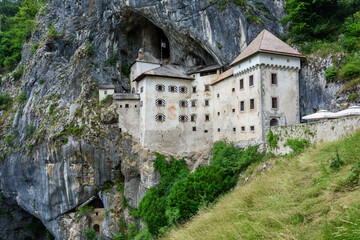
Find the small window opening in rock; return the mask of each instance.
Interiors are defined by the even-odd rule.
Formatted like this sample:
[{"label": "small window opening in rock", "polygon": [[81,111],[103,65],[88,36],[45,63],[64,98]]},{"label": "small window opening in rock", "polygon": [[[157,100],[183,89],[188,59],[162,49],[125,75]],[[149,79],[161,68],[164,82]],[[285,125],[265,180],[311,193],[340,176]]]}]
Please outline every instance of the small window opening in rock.
[{"label": "small window opening in rock", "polygon": [[208,133],[208,130],[204,130],[204,133]]},{"label": "small window opening in rock", "polygon": [[96,223],[93,227],[95,231],[96,232],[100,232],[100,226],[97,224]]},{"label": "small window opening in rock", "polygon": [[96,216],[98,216],[98,212],[95,212]]},{"label": "small window opening in rock", "polygon": [[120,128],[119,130],[121,134],[122,130],[122,129]]}]

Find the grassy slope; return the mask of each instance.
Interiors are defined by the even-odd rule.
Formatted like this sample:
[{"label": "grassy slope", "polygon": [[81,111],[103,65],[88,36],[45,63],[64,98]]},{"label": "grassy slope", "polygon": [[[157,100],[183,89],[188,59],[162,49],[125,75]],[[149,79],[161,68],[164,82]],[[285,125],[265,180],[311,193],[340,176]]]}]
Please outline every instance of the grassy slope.
[{"label": "grassy slope", "polygon": [[[354,186],[349,185],[347,180],[352,166],[360,160],[360,131],[358,133],[344,140],[332,143],[325,143],[313,147],[301,155],[291,158],[275,158],[276,166],[265,174],[260,174],[254,179],[225,196],[215,205],[204,210],[185,225],[169,232],[162,238],[183,240],[194,239],[311,239],[360,239],[360,195],[359,184]],[[336,147],[338,147],[340,155],[347,161],[339,170],[332,170],[328,161],[336,155]]]}]

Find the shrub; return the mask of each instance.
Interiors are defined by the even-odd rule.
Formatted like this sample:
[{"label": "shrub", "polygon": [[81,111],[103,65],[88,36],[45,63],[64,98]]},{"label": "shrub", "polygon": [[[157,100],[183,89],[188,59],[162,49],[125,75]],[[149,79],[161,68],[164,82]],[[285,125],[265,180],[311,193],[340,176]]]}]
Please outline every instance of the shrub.
[{"label": "shrub", "polygon": [[96,233],[94,229],[89,229],[85,231],[83,235],[85,236],[86,240],[96,240]]},{"label": "shrub", "polygon": [[19,80],[22,76],[24,71],[24,67],[20,67],[10,75],[14,78],[15,81]]},{"label": "shrub", "polygon": [[6,134],[4,141],[5,139],[5,143],[8,145],[6,146],[13,147],[15,146],[14,142],[15,136],[10,134],[8,134],[7,136]]},{"label": "shrub", "polygon": [[356,163],[351,169],[350,176],[349,174],[348,180],[353,184],[357,184],[359,182],[360,174],[360,162]]},{"label": "shrub", "polygon": [[0,162],[2,162],[2,164],[5,159],[7,155],[7,153],[3,151],[0,151]]},{"label": "shrub", "polygon": [[91,43],[87,43],[86,46],[86,55],[89,56],[89,57],[94,55],[95,51],[93,45]]},{"label": "shrub", "polygon": [[271,149],[275,149],[279,148],[278,143],[279,139],[279,135],[274,134],[271,130],[270,130],[267,137],[267,142],[270,148]]},{"label": "shrub", "polygon": [[77,136],[81,134],[83,130],[83,127],[81,127],[77,125],[71,124],[73,125],[70,125],[69,129],[72,135],[73,134],[75,136]]},{"label": "shrub", "polygon": [[292,149],[294,154],[298,154],[302,152],[307,148],[310,146],[310,141],[306,139],[287,139],[287,140],[284,145],[284,146],[288,146]]},{"label": "shrub", "polygon": [[77,212],[76,215],[76,222],[78,222],[82,216],[88,213],[90,213],[94,211],[94,207],[92,206],[83,206],[85,207],[80,207]]},{"label": "shrub", "polygon": [[334,82],[336,80],[338,72],[338,69],[334,66],[330,66],[332,67],[327,68],[324,75],[325,77],[328,82]]},{"label": "shrub", "polygon": [[128,78],[130,77],[130,69],[129,65],[127,61],[126,61],[122,63],[121,71],[122,75]]},{"label": "shrub", "polygon": [[114,235],[113,234],[113,239],[116,240],[126,240],[127,239],[126,236],[119,232],[117,233]]},{"label": "shrub", "polygon": [[354,101],[358,99],[358,94],[356,93],[353,93],[349,94],[349,95],[347,99],[348,102],[350,102]]},{"label": "shrub", "polygon": [[39,46],[39,44],[40,43],[36,42],[32,44],[32,46],[30,54],[33,55],[37,50]]},{"label": "shrub", "polygon": [[0,92],[0,110],[6,110],[10,108],[11,106],[12,100],[9,94],[1,94]]},{"label": "shrub", "polygon": [[115,66],[117,61],[119,60],[118,55],[116,53],[112,53],[114,54],[109,58],[106,60],[105,65],[108,66]]},{"label": "shrub", "polygon": [[130,223],[128,227],[127,234],[129,239],[133,239],[137,234],[138,232],[137,223],[131,223],[131,225]]},{"label": "shrub", "polygon": [[35,126],[34,128],[33,124],[26,124],[25,128],[24,126],[25,138],[31,137],[30,136],[34,133],[35,129]]},{"label": "shrub", "polygon": [[356,56],[354,56],[346,58],[346,62],[344,66],[341,69],[339,73],[339,75],[345,79],[346,80],[350,80],[356,78],[360,76],[360,58]]},{"label": "shrub", "polygon": [[20,92],[20,93],[17,98],[18,102],[21,104],[25,102],[27,100],[26,93],[27,92],[24,91]]},{"label": "shrub", "polygon": [[57,103],[54,103],[50,105],[49,108],[49,113],[50,115],[53,114],[54,110],[58,105]]},{"label": "shrub", "polygon": [[43,79],[39,79],[38,82],[40,84],[42,84],[46,81]]},{"label": "shrub", "polygon": [[341,165],[345,163],[345,161],[342,157],[341,158],[339,154],[338,149],[336,149],[336,153],[335,157],[332,158],[331,161],[330,167],[334,169],[338,169]]}]

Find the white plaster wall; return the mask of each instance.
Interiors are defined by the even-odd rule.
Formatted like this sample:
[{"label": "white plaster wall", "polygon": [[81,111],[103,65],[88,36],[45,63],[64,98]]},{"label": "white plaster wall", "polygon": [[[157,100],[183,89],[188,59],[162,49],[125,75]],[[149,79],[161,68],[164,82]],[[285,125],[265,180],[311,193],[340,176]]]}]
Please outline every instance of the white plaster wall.
[{"label": "white plaster wall", "polygon": [[[116,92],[115,91],[114,89],[99,89],[99,100],[100,102],[105,99],[108,95],[112,95]],[[106,95],[105,93],[106,91]]]},{"label": "white plaster wall", "polygon": [[[116,111],[119,117],[119,121],[118,125],[122,132],[130,134],[134,139],[139,140],[140,138],[139,123],[141,122],[139,121],[140,115],[140,104],[139,100],[114,100],[116,107]],[[125,108],[125,104],[129,104],[129,108]]]},{"label": "white plaster wall", "polygon": [[[237,76],[228,78],[214,85],[213,86],[213,100],[214,104],[213,113],[214,117],[213,128],[213,140],[214,142],[225,139],[235,142],[248,141],[257,141],[260,137],[260,132],[261,120],[259,112],[260,110],[260,76],[258,68]],[[255,99],[255,110],[250,110],[250,99]],[[245,111],[240,113],[240,102],[245,101]],[[254,75],[254,85],[250,87],[249,84],[249,76]],[[244,79],[244,89],[240,90],[240,79]],[[255,130],[250,132],[250,126],[254,126]],[[245,131],[241,131],[241,126],[245,126]],[[235,92],[231,91],[235,87]],[[235,112],[231,111],[235,108]],[[219,111],[221,115],[217,115]],[[233,128],[237,128],[235,132]]]},{"label": "white plaster wall", "polygon": [[136,94],[139,90],[137,86],[138,84],[137,82],[133,82],[134,78],[135,79],[143,73],[150,70],[157,68],[161,66],[160,64],[145,62],[140,61],[136,61],[131,67],[130,71],[130,75],[131,89],[135,88],[135,92]]}]

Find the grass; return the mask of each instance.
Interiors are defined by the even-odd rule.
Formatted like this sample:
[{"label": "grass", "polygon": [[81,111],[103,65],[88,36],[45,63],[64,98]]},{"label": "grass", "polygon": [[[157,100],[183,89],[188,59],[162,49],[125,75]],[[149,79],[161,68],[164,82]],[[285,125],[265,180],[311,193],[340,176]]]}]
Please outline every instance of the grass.
[{"label": "grass", "polygon": [[[341,141],[314,146],[305,152],[292,158],[284,158],[278,157],[268,160],[276,166],[264,174],[260,169],[262,165],[250,167],[241,179],[238,188],[220,199],[218,203],[205,209],[186,224],[178,227],[163,235],[162,239],[252,239],[317,239],[360,239],[360,196],[359,185],[352,184],[348,181],[353,166],[360,161],[360,131],[353,136]],[[339,152],[339,156],[345,158],[345,163],[337,170],[330,168],[330,162],[336,155],[336,148]],[[251,180],[246,183],[242,180],[249,175]],[[259,169],[256,174],[255,168]]]}]

